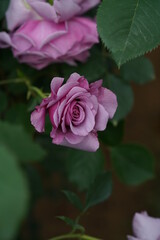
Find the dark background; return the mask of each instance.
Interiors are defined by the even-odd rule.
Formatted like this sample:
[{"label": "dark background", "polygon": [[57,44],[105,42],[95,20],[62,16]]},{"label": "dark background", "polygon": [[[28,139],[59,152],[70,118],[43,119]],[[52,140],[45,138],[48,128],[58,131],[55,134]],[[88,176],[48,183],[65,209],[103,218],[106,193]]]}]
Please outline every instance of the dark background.
[{"label": "dark background", "polygon": [[[87,214],[81,219],[81,224],[86,227],[87,234],[106,240],[122,240],[126,239],[126,235],[132,233],[131,226],[132,218],[135,212],[147,210],[150,215],[160,217],[160,187],[159,189],[160,178],[160,106],[160,48],[147,55],[152,61],[155,67],[156,79],[150,83],[141,86],[133,84],[135,99],[134,108],[127,118],[126,122],[124,142],[138,143],[146,146],[152,151],[156,159],[156,173],[157,175],[155,179],[137,187],[130,187],[123,185],[115,175],[114,177],[114,186],[111,198],[107,201],[89,210]],[[56,216],[63,215],[73,218],[77,216],[78,212],[70,205],[63,195],[59,193],[64,183],[60,175],[56,173],[48,176],[42,166],[35,166],[38,170],[42,179],[42,184],[46,191],[51,192],[54,188],[55,196],[43,195],[37,200],[35,205],[31,208],[29,217],[23,224],[19,237],[20,240],[45,240],[54,236],[69,232],[70,228],[65,226],[65,224],[56,218]],[[106,161],[108,165],[109,157],[107,151],[106,152]]]}]

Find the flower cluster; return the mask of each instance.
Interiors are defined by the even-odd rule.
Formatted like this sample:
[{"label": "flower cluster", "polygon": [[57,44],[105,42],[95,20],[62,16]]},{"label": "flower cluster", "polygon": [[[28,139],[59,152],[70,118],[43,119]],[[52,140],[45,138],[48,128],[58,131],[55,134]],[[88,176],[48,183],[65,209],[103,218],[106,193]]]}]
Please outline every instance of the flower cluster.
[{"label": "flower cluster", "polygon": [[98,35],[95,21],[89,18],[78,16],[99,3],[100,0],[54,0],[54,4],[52,5],[45,0],[11,0],[6,15],[8,29],[11,31],[9,33],[3,32],[0,33],[0,47],[2,48],[11,47],[14,55],[20,62],[28,64],[36,69],[40,69],[54,62],[65,62],[71,65],[75,65],[77,61],[85,62],[89,54],[89,49],[96,43],[98,43]]},{"label": "flower cluster", "polygon": [[50,135],[54,142],[52,143],[88,151],[96,151],[99,147],[99,143],[97,135],[97,131],[103,131],[106,127],[108,120],[113,117],[117,108],[117,100],[115,94],[110,91],[102,86],[102,80],[97,81],[93,83],[89,84],[87,80],[82,76],[74,72],[70,77],[67,82],[63,85],[62,84],[64,80],[63,78],[56,77],[52,79],[51,86],[51,93],[49,97],[42,100],[41,104],[38,106],[36,108],[31,115],[31,122],[32,124],[38,132],[44,132],[45,128],[45,117],[48,112],[52,126],[52,130]]}]

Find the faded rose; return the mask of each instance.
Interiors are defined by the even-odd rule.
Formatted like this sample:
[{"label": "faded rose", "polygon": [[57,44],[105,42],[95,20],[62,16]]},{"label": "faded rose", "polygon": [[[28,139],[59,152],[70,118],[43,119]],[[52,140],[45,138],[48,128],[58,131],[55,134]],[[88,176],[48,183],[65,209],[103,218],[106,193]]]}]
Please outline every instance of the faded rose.
[{"label": "faded rose", "polygon": [[51,95],[43,100],[39,106],[38,105],[31,115],[31,122],[32,124],[38,132],[45,132],[45,117],[48,112],[52,126],[52,131],[50,135],[53,140],[53,143],[56,144],[70,147],[88,151],[96,151],[99,147],[99,143],[97,135],[97,131],[103,131],[106,127],[108,120],[113,117],[117,108],[117,100],[115,94],[110,91],[102,86],[102,80],[97,81],[93,83],[89,84],[87,80],[82,76],[74,72],[63,86],[62,84],[65,79],[56,77],[52,79],[51,86]]},{"label": "faded rose", "polygon": [[134,237],[130,236],[128,236],[128,240],[160,240],[160,218],[155,218],[148,216],[149,215],[145,212],[141,213],[137,213],[134,215],[133,222],[133,229]]},{"label": "faded rose", "polygon": [[75,16],[76,16],[80,15],[96,5],[101,1],[99,0],[54,0],[54,4],[53,5],[49,4],[46,0],[11,0],[10,3],[9,7],[6,13],[6,17],[7,21],[8,29],[12,31],[13,30],[17,27],[18,27],[24,23],[28,20],[38,19],[42,18],[46,19],[51,20],[57,23],[59,22],[68,20]]},{"label": "faded rose", "polygon": [[71,65],[76,65],[75,61],[79,61],[83,62],[88,58],[89,54],[88,50],[94,45],[92,44],[98,43],[98,35],[95,22],[87,18],[81,17],[75,18],[69,21],[57,24],[51,21],[45,20],[32,20],[28,21],[24,24],[16,31],[10,34],[3,32],[0,33],[0,48],[12,47],[13,55],[22,63],[26,63],[35,68],[40,69],[52,63],[57,62],[65,62]]}]

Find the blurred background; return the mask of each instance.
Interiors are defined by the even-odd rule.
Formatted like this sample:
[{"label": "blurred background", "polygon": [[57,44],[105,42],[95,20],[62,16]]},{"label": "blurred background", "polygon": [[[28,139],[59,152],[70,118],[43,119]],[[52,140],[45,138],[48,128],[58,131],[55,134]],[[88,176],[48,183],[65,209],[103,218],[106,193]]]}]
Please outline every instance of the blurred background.
[{"label": "blurred background", "polygon": [[[126,119],[124,142],[138,143],[147,146],[153,153],[156,159],[156,177],[152,180],[145,183],[137,187],[129,187],[119,181],[115,174],[114,179],[113,192],[109,200],[90,209],[86,215],[82,217],[81,224],[85,226],[88,234],[106,240],[122,240],[126,239],[126,235],[132,233],[131,224],[134,213],[146,210],[150,215],[160,217],[160,190],[159,186],[160,180],[160,165],[159,161],[160,157],[160,81],[160,69],[159,65],[160,61],[160,50],[159,48],[147,55],[154,65],[156,74],[156,79],[148,84],[141,86],[133,84],[134,93],[135,97],[135,101],[133,109]],[[63,160],[59,158],[60,166],[53,166],[53,170],[52,172],[50,163],[44,162],[41,164],[33,164],[28,167],[28,172],[32,186],[32,200],[33,204],[30,209],[28,217],[23,223],[18,236],[16,240],[45,240],[54,236],[70,231],[70,228],[60,221],[56,216],[64,215],[73,218],[77,216],[78,212],[66,199],[63,194],[61,194],[60,189],[64,189],[68,186],[64,177],[59,171],[58,169],[63,167]],[[108,152],[104,149],[106,158],[106,166],[110,165],[109,161],[110,161]],[[70,188],[76,191],[71,184]],[[40,180],[41,189],[38,188]]]}]

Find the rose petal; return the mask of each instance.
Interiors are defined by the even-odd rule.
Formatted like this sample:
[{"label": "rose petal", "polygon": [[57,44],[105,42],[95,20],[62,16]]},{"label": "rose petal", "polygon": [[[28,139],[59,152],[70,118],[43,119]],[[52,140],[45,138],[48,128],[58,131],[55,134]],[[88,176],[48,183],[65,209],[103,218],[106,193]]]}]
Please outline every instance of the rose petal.
[{"label": "rose petal", "polygon": [[51,93],[52,91],[53,95],[56,95],[64,80],[64,78],[56,77],[54,77],[51,82],[50,89],[51,87]]},{"label": "rose petal", "polygon": [[80,143],[76,144],[70,144],[68,141],[64,140],[61,144],[61,145],[73,148],[82,150],[91,152],[95,152],[99,147],[99,142],[97,137],[96,134],[92,133],[89,134],[85,137],[84,138]]},{"label": "rose petal", "polygon": [[133,231],[135,236],[143,240],[157,240],[160,236],[160,219],[156,218],[153,218],[147,215],[145,214],[147,213],[137,213],[134,215],[133,224]]},{"label": "rose petal", "polygon": [[71,131],[76,135],[83,136],[87,136],[93,129],[95,125],[95,119],[93,114],[90,108],[86,105],[85,108],[84,113],[85,111],[85,118],[84,120],[80,125],[76,126],[73,125],[71,121],[70,127]]},{"label": "rose petal", "polygon": [[62,143],[64,138],[64,134],[58,129],[56,129],[52,128],[52,130],[50,134],[50,136],[52,139],[52,141],[54,144],[61,145],[61,143]]},{"label": "rose petal", "polygon": [[36,106],[36,110],[33,111],[31,115],[31,123],[35,128],[38,132],[44,132],[45,130],[45,116],[46,112],[45,107],[42,107],[42,108],[38,106],[37,108]]},{"label": "rose petal", "polygon": [[109,114],[108,113],[101,104],[99,104],[98,111],[96,116],[96,120],[95,123],[96,121],[95,128],[96,130],[101,131],[105,130],[105,128],[106,128],[109,117]]}]

